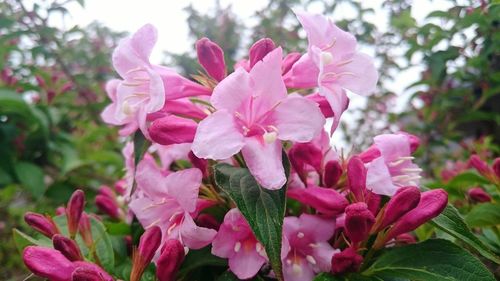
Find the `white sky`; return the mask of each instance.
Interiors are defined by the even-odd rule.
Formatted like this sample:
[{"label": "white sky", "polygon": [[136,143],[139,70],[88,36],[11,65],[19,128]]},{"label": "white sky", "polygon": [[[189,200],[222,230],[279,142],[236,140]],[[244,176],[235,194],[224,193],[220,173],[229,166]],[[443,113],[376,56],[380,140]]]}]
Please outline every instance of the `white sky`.
[{"label": "white sky", "polygon": [[[214,9],[215,0],[177,0],[167,0],[163,1],[145,0],[86,0],[84,10],[76,4],[69,7],[71,18],[67,18],[62,22],[55,18],[53,23],[69,29],[76,24],[84,26],[96,20],[116,31],[127,31],[132,33],[146,23],[150,23],[156,26],[158,30],[158,42],[151,59],[153,63],[162,61],[164,51],[178,53],[193,50],[193,42],[188,38],[187,13],[182,9],[191,3],[199,11],[206,11]],[[252,17],[256,11],[266,6],[268,0],[220,0],[221,7],[231,5],[234,12],[248,27],[256,23]],[[395,111],[403,110],[408,100],[408,93],[403,92],[405,88],[417,80],[420,76],[418,67],[407,71],[400,72],[395,80],[388,85],[389,89],[399,94]],[[427,14],[432,10],[448,8],[449,2],[441,0],[421,0],[413,2],[412,15],[418,22],[422,22]],[[381,7],[382,0],[363,1],[364,5],[375,9],[376,13],[372,19],[380,30],[384,30],[388,20],[387,14]],[[351,95],[350,109],[364,106],[366,99],[362,97]],[[337,10],[333,18],[334,22],[337,15],[347,18],[354,16],[352,10],[348,9]],[[333,142],[345,149],[349,149],[341,139],[341,134],[339,129],[333,136]],[[341,119],[345,121],[353,117],[348,109]],[[314,12],[315,6],[310,8]],[[364,50],[369,53],[370,49]]]}]

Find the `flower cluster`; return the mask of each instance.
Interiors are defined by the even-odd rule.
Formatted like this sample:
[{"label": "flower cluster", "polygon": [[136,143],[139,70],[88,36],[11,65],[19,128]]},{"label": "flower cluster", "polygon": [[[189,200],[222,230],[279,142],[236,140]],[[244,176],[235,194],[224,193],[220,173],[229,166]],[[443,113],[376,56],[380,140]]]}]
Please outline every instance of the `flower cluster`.
[{"label": "flower cluster", "polygon": [[[105,88],[112,102],[102,113],[103,120],[109,124],[121,127],[120,136],[130,136],[139,130],[152,144],[137,164],[134,160],[134,146],[129,142],[124,149],[126,176],[114,189],[102,186],[96,198],[96,206],[111,219],[130,223],[135,216],[145,230],[137,248],[133,250],[130,280],[139,280],[150,262],[156,263],[156,275],[159,280],[175,280],[175,275],[187,252],[211,245],[211,254],[228,260],[229,270],[242,280],[260,274],[290,281],[311,280],[320,272],[339,274],[356,271],[378,250],[386,247],[416,241],[410,232],[439,214],[447,205],[447,194],[442,188],[421,192],[419,186],[421,169],[414,163],[412,153],[420,146],[418,137],[402,132],[376,136],[372,146],[360,153],[340,157],[330,143],[329,135],[333,134],[349,102],[347,92],[365,96],[374,92],[378,77],[373,61],[369,56],[358,51],[355,37],[340,29],[324,16],[300,12],[295,12],[307,34],[309,45],[306,54],[294,53],[285,54],[271,39],[263,38],[251,46],[248,58],[238,62],[233,72],[228,73],[222,48],[207,38],[200,39],[196,44],[198,60],[206,73],[196,76],[194,81],[181,76],[174,69],[150,63],[149,56],[156,42],[157,33],[153,26],[147,25],[120,43],[113,55],[113,64],[121,80],[111,80]],[[265,241],[259,241],[253,226],[238,207],[216,184],[212,167],[217,161],[247,169],[260,186],[270,192],[285,189],[290,203],[283,221],[281,253],[282,273],[268,270],[269,258]],[[39,215],[27,215],[28,224],[54,240],[54,249],[28,246],[24,255],[25,264],[37,275],[54,280],[109,280],[114,279],[97,265],[84,260],[74,239],[78,230],[82,233],[83,201],[72,200],[66,209],[69,238],[60,235],[56,224],[46,217]],[[282,160],[284,152],[291,164],[290,172]],[[213,209],[224,210],[225,216],[217,216]],[[326,119],[331,119],[333,125],[325,130]],[[54,263],[63,269],[53,273]]]}]

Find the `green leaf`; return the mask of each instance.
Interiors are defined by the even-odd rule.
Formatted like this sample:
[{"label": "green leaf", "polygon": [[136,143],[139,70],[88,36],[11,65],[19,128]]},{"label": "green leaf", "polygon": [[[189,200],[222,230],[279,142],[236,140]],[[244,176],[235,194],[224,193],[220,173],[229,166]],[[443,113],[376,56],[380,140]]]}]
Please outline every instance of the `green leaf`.
[{"label": "green leaf", "polygon": [[[279,280],[283,280],[281,260],[282,228],[285,211],[286,199],[286,185],[278,190],[269,190],[261,187],[250,173],[248,169],[233,167],[227,164],[219,164],[215,166],[215,180],[218,186],[228,194],[236,204],[238,208],[247,220],[258,240],[263,244],[270,261],[272,267]],[[283,153],[283,162],[285,167],[285,171],[289,172],[289,163],[285,153]]]},{"label": "green leaf", "polygon": [[214,266],[227,267],[227,260],[217,257],[211,254],[211,247],[205,247],[199,250],[190,250],[185,259],[179,271],[179,276],[184,276],[196,269],[205,266]]},{"label": "green leaf", "polygon": [[[234,274],[230,271],[225,271],[225,272],[218,277],[217,277],[216,281],[239,281],[242,279],[240,279]],[[244,280],[251,281],[262,281],[266,280],[262,278],[262,277],[258,275],[250,279],[246,279]]]},{"label": "green leaf", "polygon": [[31,163],[27,162],[17,162],[14,167],[17,178],[19,181],[34,197],[39,198],[44,194],[46,187],[44,183],[44,174],[42,170],[37,166]]},{"label": "green leaf", "polygon": [[466,216],[465,220],[470,227],[486,227],[491,226],[500,225],[500,204],[494,203],[483,203],[475,206]]},{"label": "green leaf", "polygon": [[418,281],[495,281],[494,277],[482,263],[478,259],[462,248],[447,240],[439,239],[431,239],[420,243],[410,245],[386,250],[362,275],[373,277],[378,277],[385,281],[388,278],[406,278]]},{"label": "green leaf", "polygon": [[96,253],[100,263],[106,271],[110,272],[114,272],[114,254],[112,244],[109,236],[106,231],[104,226],[101,222],[94,218],[90,216],[91,227],[94,244]]},{"label": "green leaf", "polygon": [[22,253],[25,247],[32,245],[43,246],[51,246],[52,242],[48,239],[44,239],[44,237],[37,239],[28,235],[21,231],[15,228],[13,230],[13,239],[16,246],[19,252]]},{"label": "green leaf", "polygon": [[[133,144],[134,142],[134,162],[136,166],[137,166],[140,160],[141,160],[151,143],[147,140],[140,130],[138,130],[134,135]],[[134,192],[136,185],[135,179],[133,185],[132,189],[131,194]],[[134,180],[135,178],[135,169],[134,171]]]},{"label": "green leaf", "polygon": [[476,250],[484,257],[500,265],[500,258],[493,253],[488,246],[487,246],[473,234],[461,216],[456,208],[449,204],[442,213],[431,221],[431,224],[454,237],[460,240],[470,246]]}]

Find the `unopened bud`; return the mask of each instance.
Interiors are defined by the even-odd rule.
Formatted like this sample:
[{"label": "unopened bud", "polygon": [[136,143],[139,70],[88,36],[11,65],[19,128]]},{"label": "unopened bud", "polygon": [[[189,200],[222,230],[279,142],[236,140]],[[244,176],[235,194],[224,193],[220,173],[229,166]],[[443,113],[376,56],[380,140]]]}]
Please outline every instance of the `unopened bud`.
[{"label": "unopened bud", "polygon": [[358,202],[350,205],[346,207],[345,212],[346,215],[344,228],[347,236],[353,243],[357,243],[363,241],[368,237],[370,229],[371,229],[375,221],[375,217],[364,202]]},{"label": "unopened bud", "polygon": [[151,138],[153,141],[162,145],[178,144],[183,143],[189,143],[193,142],[194,138],[197,128],[197,124],[194,120],[179,117],[172,115],[170,115],[154,120],[148,130]]},{"label": "unopened bud", "polygon": [[98,194],[95,198],[95,203],[99,210],[114,219],[119,219],[120,217],[120,210],[117,204],[114,199],[104,195]]},{"label": "unopened bud", "polygon": [[80,219],[82,215],[85,202],[84,192],[78,188],[72,195],[67,205],[66,210],[66,214],[68,223],[68,227],[69,233],[71,238],[74,238],[77,232]]},{"label": "unopened bud", "polygon": [[381,156],[381,153],[379,149],[374,145],[373,145],[358,155],[360,158],[364,163],[368,163]]},{"label": "unopened bud", "polygon": [[38,246],[27,246],[23,252],[23,261],[27,268],[37,276],[51,280],[60,281],[64,281],[71,280],[71,274],[74,269],[73,263],[66,258],[62,253],[57,250],[50,248]]},{"label": "unopened bud", "polygon": [[104,185],[102,185],[99,189],[98,191],[99,195],[107,196],[107,197],[111,198],[115,198],[116,196],[115,192],[108,186]]},{"label": "unopened bud", "polygon": [[302,54],[297,52],[292,52],[285,56],[282,63],[282,74],[285,75],[300,58],[301,58]]},{"label": "unopened bud", "polygon": [[204,213],[199,215],[196,220],[198,226],[200,227],[211,228],[209,229],[219,230],[220,224],[220,222],[213,216],[209,214]]},{"label": "unopened bud", "polygon": [[326,215],[331,216],[336,216],[344,212],[345,208],[349,203],[342,194],[333,189],[313,186],[310,186],[306,188],[295,188],[287,190],[287,196],[300,202],[306,205],[310,206],[314,208],[319,212]]},{"label": "unopened bud", "polygon": [[404,245],[413,244],[417,242],[414,236],[409,233],[405,233],[398,235],[395,239],[395,243],[398,245]]},{"label": "unopened bud", "polygon": [[159,281],[171,281],[176,280],[175,276],[181,265],[184,259],[185,255],[184,248],[182,244],[178,240],[174,239],[168,239],[165,243],[162,249],[160,257],[157,262],[157,270],[156,275]]},{"label": "unopened bud", "polygon": [[482,203],[486,202],[490,202],[492,199],[490,195],[480,187],[476,187],[468,190],[468,194],[470,198],[474,201]]},{"label": "unopened bud", "polygon": [[498,158],[496,158],[493,163],[492,168],[495,174],[495,175],[500,182],[500,157]]},{"label": "unopened bud", "polygon": [[363,200],[366,189],[366,181],[367,171],[360,157],[354,156],[349,160],[347,167],[347,176],[348,180],[349,188],[358,202]]},{"label": "unopened bud", "polygon": [[92,236],[91,225],[89,216],[84,212],[81,217],[79,224],[79,232],[86,246],[90,248],[93,244],[93,240]]},{"label": "unopened bud", "polygon": [[356,252],[356,249],[350,247],[343,250],[342,252],[334,254],[332,258],[332,272],[335,274],[339,274],[349,272],[356,272],[359,270],[360,266],[363,261],[363,257]]},{"label": "unopened bud", "polygon": [[71,281],[112,281],[114,280],[111,275],[110,275],[100,267],[97,265],[89,262],[83,261],[79,261],[74,263],[76,267],[71,276]]},{"label": "unopened bud", "polygon": [[448,201],[448,195],[446,191],[442,189],[435,189],[421,193],[421,198],[417,207],[407,213],[400,218],[389,231],[385,241],[387,241],[403,233],[406,233],[414,230],[423,224],[437,216],[445,209]]},{"label": "unopened bud", "polygon": [[324,116],[326,118],[330,118],[335,116],[335,114],[333,111],[331,106],[326,98],[318,93],[314,93],[314,94],[307,95],[306,98],[307,99],[311,100],[318,104],[320,110]]},{"label": "unopened bud", "polygon": [[24,217],[25,222],[34,229],[45,236],[49,238],[53,238],[51,237],[58,233],[59,233],[59,231],[56,225],[52,220],[50,217],[42,215],[37,213],[27,212]]},{"label": "unopened bud", "polygon": [[198,59],[199,62],[209,75],[216,80],[221,81],[226,75],[226,67],[224,59],[224,54],[222,49],[215,43],[211,41],[207,38],[202,38],[196,42],[196,47]]},{"label": "unopened bud", "polygon": [[252,68],[257,62],[261,60],[270,52],[276,48],[275,43],[269,38],[263,38],[253,44],[250,49],[249,54],[249,58],[250,68]]},{"label": "unopened bud", "polygon": [[198,158],[191,150],[188,155],[188,157],[193,166],[201,170],[204,176],[204,177],[208,176],[208,162],[206,159]]},{"label": "unopened bud", "polygon": [[335,186],[339,180],[343,172],[342,167],[339,162],[335,160],[331,160],[326,163],[324,169],[324,173],[323,178],[324,176],[324,182],[323,180],[325,187],[326,187],[330,188]]},{"label": "unopened bud", "polygon": [[413,186],[409,186],[398,189],[394,196],[390,199],[385,208],[382,221],[378,229],[381,230],[397,221],[401,217],[408,212],[413,209],[417,206],[420,200],[420,191],[417,187]]},{"label": "unopened bud", "polygon": [[133,261],[132,270],[130,276],[130,281],[139,281],[146,268],[150,263],[160,245],[162,237],[161,229],[157,226],[154,226],[147,229],[143,234],[140,239],[138,250],[133,254]]},{"label": "unopened bud", "polygon": [[315,146],[309,143],[296,143],[290,150],[288,155],[292,166],[298,174],[301,179],[305,183],[307,183],[307,171],[306,169],[308,165],[315,169],[319,174],[321,171],[321,160],[323,157],[321,150]]},{"label": "unopened bud", "polygon": [[73,261],[83,260],[83,256],[82,255],[79,247],[74,240],[72,240],[60,234],[57,234],[53,236],[52,240],[54,248],[55,249],[61,252],[68,260]]},{"label": "unopened bud", "polygon": [[476,169],[480,174],[489,179],[491,179],[491,178],[493,174],[493,170],[489,167],[487,163],[480,159],[481,158],[477,155],[472,155],[469,160],[470,165]]}]

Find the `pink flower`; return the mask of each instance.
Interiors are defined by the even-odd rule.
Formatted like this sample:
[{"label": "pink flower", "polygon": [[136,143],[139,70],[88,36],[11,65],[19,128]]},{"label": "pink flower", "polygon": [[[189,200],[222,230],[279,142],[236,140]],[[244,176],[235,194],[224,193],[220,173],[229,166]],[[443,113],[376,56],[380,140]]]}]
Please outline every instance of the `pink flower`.
[{"label": "pink flower", "polygon": [[247,279],[252,277],[257,274],[260,269],[268,259],[264,249],[261,243],[256,238],[247,222],[238,209],[232,209],[225,215],[223,224],[220,226],[219,231],[212,243],[212,254],[220,257],[229,259],[229,266],[232,272],[240,279]]},{"label": "pink flower", "polygon": [[310,206],[314,208],[322,214],[329,216],[336,216],[344,212],[345,207],[349,204],[345,197],[335,190],[330,188],[324,188],[310,185],[306,188],[292,188],[287,191],[287,196],[298,201],[302,203]]},{"label": "pink flower", "polygon": [[211,103],[218,110],[199,123],[192,147],[194,153],[197,157],[218,160],[226,159],[241,151],[250,171],[260,184],[266,188],[273,189],[279,189],[285,184],[286,180],[284,169],[281,160],[282,146],[280,140],[287,140],[299,142],[308,142],[321,132],[324,123],[324,119],[317,105],[313,102],[298,96],[288,96],[281,75],[282,49],[277,48],[266,56],[263,60],[256,63],[249,73],[240,68],[220,82],[216,87],[211,98]]},{"label": "pink flower", "polygon": [[197,169],[188,169],[179,171],[165,176],[153,161],[143,161],[137,166],[136,179],[137,185],[143,197],[137,198],[133,198],[129,206],[145,229],[147,229],[155,225],[159,226],[162,230],[163,241],[170,239],[178,239],[189,248],[198,249],[208,245],[216,234],[215,230],[199,227],[194,223],[192,215],[196,215],[197,211],[198,194],[201,183],[202,173]]},{"label": "pink flower", "polygon": [[339,28],[327,18],[321,15],[299,12],[295,12],[307,34],[309,43],[308,52],[294,65],[285,78],[288,87],[305,87],[318,86],[320,94],[326,97],[335,115],[332,127],[332,132],[337,127],[342,113],[348,101],[345,90],[364,96],[370,95],[375,89],[378,78],[378,74],[373,63],[373,59],[366,54],[356,51],[357,43],[355,37]]},{"label": "pink flower", "polygon": [[308,214],[303,214],[299,217],[285,217],[283,227],[283,243],[281,252],[281,256],[283,263],[283,273],[286,281],[305,281],[312,280],[317,273],[322,272],[329,272],[331,268],[331,263],[332,257],[335,251],[327,241],[334,235],[335,221]]},{"label": "pink flower", "polygon": [[400,188],[406,186],[418,186],[421,170],[416,164],[412,163],[411,148],[410,138],[404,134],[385,134],[374,137],[375,147],[381,155],[366,163],[367,173],[367,177],[366,184],[367,188],[377,194],[392,196]]}]

